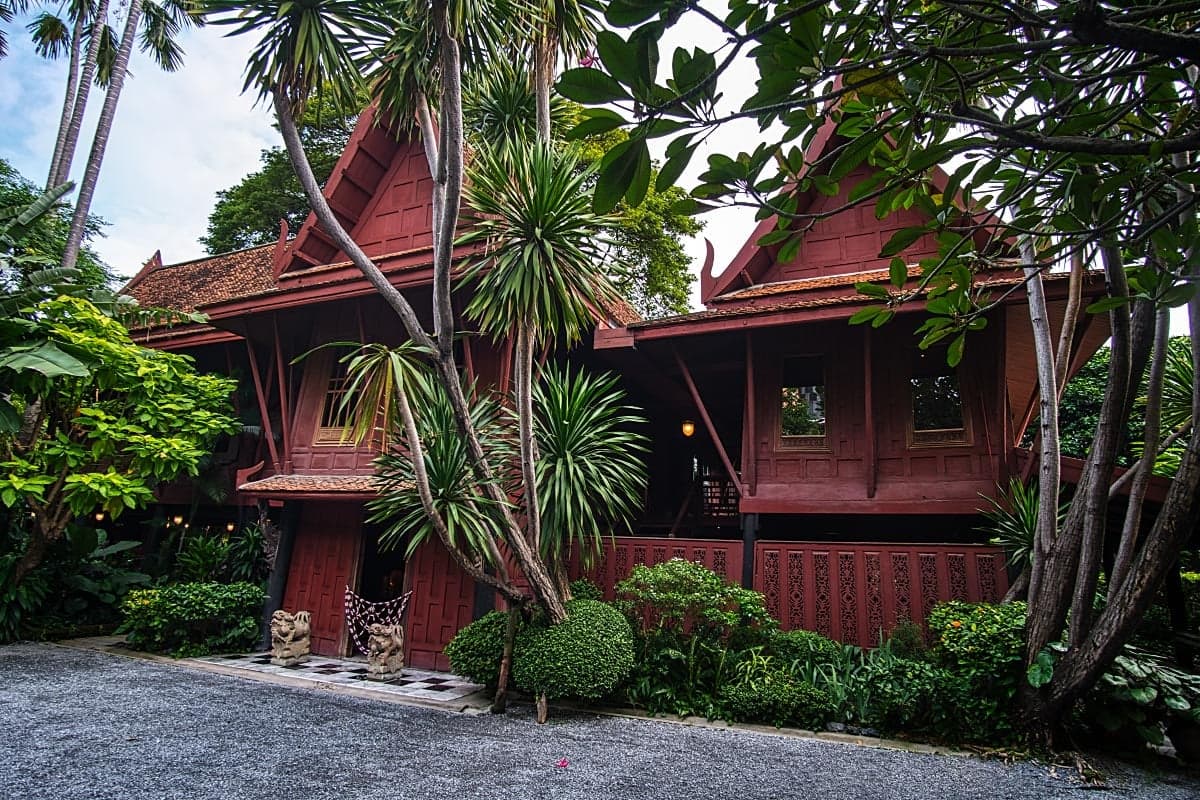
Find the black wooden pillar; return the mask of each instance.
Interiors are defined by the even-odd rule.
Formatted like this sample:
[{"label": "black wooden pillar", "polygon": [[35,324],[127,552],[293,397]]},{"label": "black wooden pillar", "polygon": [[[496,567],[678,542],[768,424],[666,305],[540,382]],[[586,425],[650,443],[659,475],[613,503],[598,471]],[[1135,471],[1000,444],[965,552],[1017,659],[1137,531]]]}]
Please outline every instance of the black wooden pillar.
[{"label": "black wooden pillar", "polygon": [[741,523],[743,547],[743,553],[741,583],[744,588],[753,588],[754,572],[754,554],[759,528],[759,515],[755,513],[741,514]]},{"label": "black wooden pillar", "polygon": [[[264,608],[262,648],[270,648],[270,621],[275,611],[282,607],[285,594],[287,581],[295,540],[300,508],[300,502],[292,501],[284,504],[278,524],[280,531],[279,542],[268,583],[266,604]],[[260,519],[265,518],[265,514],[260,514]]]}]

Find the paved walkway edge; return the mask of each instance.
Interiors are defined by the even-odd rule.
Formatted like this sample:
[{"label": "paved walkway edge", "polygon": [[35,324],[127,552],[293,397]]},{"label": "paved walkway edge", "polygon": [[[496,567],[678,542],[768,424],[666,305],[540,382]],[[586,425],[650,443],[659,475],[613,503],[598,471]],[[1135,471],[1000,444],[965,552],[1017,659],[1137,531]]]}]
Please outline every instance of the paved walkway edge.
[{"label": "paved walkway edge", "polygon": [[[364,688],[318,682],[299,677],[246,670],[193,659],[176,659],[166,656],[127,649],[118,645],[119,637],[96,637],[48,643],[56,646],[97,652],[294,688],[321,690],[365,699],[455,713],[478,715],[489,713],[490,699],[480,693],[466,697],[454,705],[383,693]],[[697,717],[650,716],[638,709],[584,706],[567,703],[556,703],[550,708],[632,720],[656,722],[689,727],[736,731],[771,736],[814,740],[861,747],[936,755],[976,758],[976,753],[918,742],[830,732],[821,732],[744,723],[734,723]]]}]

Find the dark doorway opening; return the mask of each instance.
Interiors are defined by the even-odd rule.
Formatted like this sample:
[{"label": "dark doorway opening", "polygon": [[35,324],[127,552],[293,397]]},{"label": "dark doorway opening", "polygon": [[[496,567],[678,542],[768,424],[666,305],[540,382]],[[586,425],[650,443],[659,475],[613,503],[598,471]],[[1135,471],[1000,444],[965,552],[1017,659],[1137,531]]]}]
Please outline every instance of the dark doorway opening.
[{"label": "dark doorway opening", "polygon": [[379,543],[379,535],[382,529],[375,525],[364,525],[364,556],[359,594],[365,599],[374,602],[382,602],[399,597],[404,591],[404,567],[405,563],[403,547],[382,552]]}]

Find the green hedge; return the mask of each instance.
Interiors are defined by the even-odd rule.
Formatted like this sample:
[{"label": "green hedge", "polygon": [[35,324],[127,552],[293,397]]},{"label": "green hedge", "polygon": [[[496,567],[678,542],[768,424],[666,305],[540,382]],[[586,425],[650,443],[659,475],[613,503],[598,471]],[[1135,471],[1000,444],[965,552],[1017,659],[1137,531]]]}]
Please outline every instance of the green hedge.
[{"label": "green hedge", "polygon": [[633,633],[627,620],[613,607],[595,600],[579,599],[567,603],[568,620],[552,627],[528,626],[518,636],[514,653],[513,679],[518,687],[534,694],[544,693],[550,698],[574,697],[595,700],[610,694],[630,673],[634,660]]},{"label": "green hedge", "polygon": [[842,644],[815,632],[797,629],[798,630],[776,632],[769,642],[769,650],[779,663],[789,667],[798,662],[800,666],[813,664],[818,665],[837,663],[842,657]]},{"label": "green hedge", "polygon": [[722,705],[730,721],[769,723],[777,726],[792,725],[811,730],[822,731],[834,715],[835,709],[827,693],[807,683],[796,680],[786,671],[778,670],[769,673],[763,679],[724,687],[721,694]]},{"label": "green hedge", "polygon": [[184,583],[153,589],[131,591],[120,606],[124,620],[118,632],[127,634],[126,641],[132,648],[171,654],[176,657],[202,655],[215,652],[243,652],[255,649],[259,639],[262,614],[266,596],[260,587],[249,583]]},{"label": "green hedge", "polygon": [[461,629],[446,647],[444,652],[450,662],[451,670],[456,674],[493,689],[498,685],[500,666],[503,653],[504,639],[508,612],[490,611],[482,617]]}]

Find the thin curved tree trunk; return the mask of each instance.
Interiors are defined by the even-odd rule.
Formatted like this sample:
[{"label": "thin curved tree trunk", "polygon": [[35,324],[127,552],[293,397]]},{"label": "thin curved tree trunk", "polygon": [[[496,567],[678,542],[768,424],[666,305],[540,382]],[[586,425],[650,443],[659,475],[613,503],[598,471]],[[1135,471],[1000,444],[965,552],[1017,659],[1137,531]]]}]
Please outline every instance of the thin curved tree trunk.
[{"label": "thin curved tree trunk", "polygon": [[1034,539],[1034,550],[1031,554],[1030,595],[1037,596],[1041,582],[1043,569],[1058,534],[1058,503],[1060,476],[1060,447],[1058,421],[1058,385],[1055,368],[1055,357],[1041,274],[1031,239],[1027,237],[1021,241],[1027,297],[1037,364],[1040,402],[1039,423],[1041,450],[1039,473],[1039,506]]},{"label": "thin curved tree trunk", "polygon": [[[131,0],[121,42],[114,61],[113,74],[106,92],[84,176],[82,180],[61,265],[66,268],[74,268],[85,235],[87,220],[120,96],[127,73],[130,58],[141,14],[142,0]],[[64,157],[64,165],[70,162]]]},{"label": "thin curved tree trunk", "polygon": [[532,378],[534,362],[534,336],[530,323],[523,323],[517,332],[516,397],[520,459],[524,492],[526,524],[526,537],[534,551],[541,552],[541,528],[540,501],[536,479],[536,462],[537,458],[533,427]]},{"label": "thin curved tree trunk", "polygon": [[1060,401],[1069,377],[1074,336],[1079,314],[1082,304],[1082,291],[1084,272],[1084,258],[1082,252],[1078,251],[1071,255],[1070,277],[1068,283],[1068,296],[1055,361],[1058,382],[1057,389]]},{"label": "thin curved tree trunk", "polygon": [[66,87],[55,146],[45,188],[48,191],[61,183],[60,176],[60,167],[65,149],[67,136],[75,105],[75,99],[79,90],[78,83],[83,29],[87,21],[81,14],[74,22],[72,34]]},{"label": "thin curved tree trunk", "polygon": [[513,652],[520,619],[520,609],[512,606],[507,612],[504,641],[496,692],[490,710],[494,715],[504,713],[507,707],[508,693],[512,664]]},{"label": "thin curved tree trunk", "polygon": [[1108,595],[1109,601],[1114,599],[1120,586],[1127,576],[1140,532],[1143,504],[1158,453],[1164,372],[1169,338],[1169,309],[1161,306],[1156,313],[1154,344],[1154,354],[1151,363],[1147,389],[1147,403],[1143,434],[1143,454],[1137,465],[1129,470],[1135,474],[1132,480],[1127,508],[1118,551],[1109,581]]},{"label": "thin curved tree trunk", "polygon": [[57,186],[69,178],[74,155],[77,148],[79,134],[82,126],[91,89],[95,81],[101,37],[100,32],[107,19],[111,0],[99,0],[95,15],[92,21],[92,30],[85,59],[83,63],[77,90],[57,172],[52,174],[50,183]]}]

